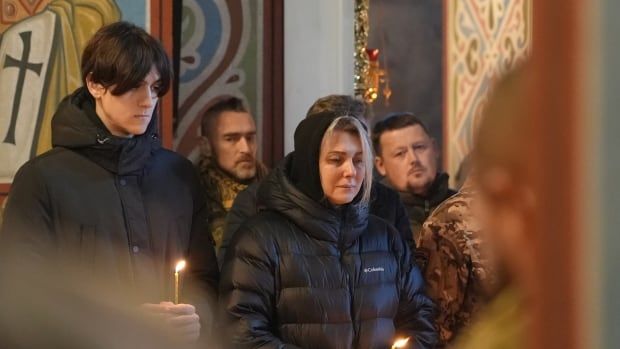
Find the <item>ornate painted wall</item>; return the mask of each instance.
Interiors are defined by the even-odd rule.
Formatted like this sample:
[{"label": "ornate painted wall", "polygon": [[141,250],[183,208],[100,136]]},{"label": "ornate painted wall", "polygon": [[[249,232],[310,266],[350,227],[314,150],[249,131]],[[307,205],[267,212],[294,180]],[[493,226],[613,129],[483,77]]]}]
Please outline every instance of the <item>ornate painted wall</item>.
[{"label": "ornate painted wall", "polygon": [[450,174],[455,174],[461,161],[469,152],[472,146],[473,136],[481,111],[485,104],[489,88],[496,77],[510,68],[528,54],[531,45],[532,29],[531,0],[448,0],[445,11],[445,71],[444,98],[446,105],[444,109],[444,157],[445,167]]},{"label": "ornate painted wall", "polygon": [[122,19],[144,26],[147,21],[147,13],[149,0],[13,0],[0,0],[0,107],[0,183],[0,204],[7,192],[18,168],[31,158],[51,148],[51,120],[58,104],[62,99],[81,85],[80,59],[82,50],[90,37],[103,25]]},{"label": "ornate painted wall", "polygon": [[178,117],[175,123],[174,149],[194,160],[198,155],[198,140],[200,136],[200,116],[213,102],[215,98],[224,95],[236,96],[244,100],[256,118],[259,138],[262,134],[263,106],[263,12],[264,1],[246,0],[183,0],[182,17]]},{"label": "ornate painted wall", "polygon": [[16,1],[0,0],[2,30],[0,38],[0,106],[0,162],[0,183],[10,183],[17,169],[25,162],[36,155],[48,150],[51,146],[51,119],[61,99],[81,85],[80,62],[81,53],[87,41],[98,28],[119,19],[121,14],[114,0],[77,2],[69,0],[37,1],[20,2]]}]

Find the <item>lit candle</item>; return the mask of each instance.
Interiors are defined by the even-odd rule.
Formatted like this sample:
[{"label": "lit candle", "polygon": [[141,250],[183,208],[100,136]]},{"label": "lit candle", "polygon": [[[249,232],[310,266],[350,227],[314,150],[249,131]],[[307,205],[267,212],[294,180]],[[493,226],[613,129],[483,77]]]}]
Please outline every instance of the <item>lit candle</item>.
[{"label": "lit candle", "polygon": [[405,347],[409,340],[409,337],[405,338],[397,339],[392,346],[391,349],[397,349]]},{"label": "lit candle", "polygon": [[177,304],[179,303],[179,272],[184,268],[186,264],[184,260],[181,260],[176,264],[174,276],[175,276],[175,288],[174,303]]}]

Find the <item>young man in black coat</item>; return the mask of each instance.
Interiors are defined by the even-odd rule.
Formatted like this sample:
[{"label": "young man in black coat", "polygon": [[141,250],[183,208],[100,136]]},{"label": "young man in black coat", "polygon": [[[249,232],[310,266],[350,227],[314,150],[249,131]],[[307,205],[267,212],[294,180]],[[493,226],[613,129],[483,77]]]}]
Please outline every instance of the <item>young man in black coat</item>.
[{"label": "young man in black coat", "polygon": [[[207,309],[215,299],[218,271],[212,239],[206,231],[206,208],[198,176],[190,162],[179,155],[161,147],[157,131],[156,108],[159,99],[168,91],[172,78],[170,62],[161,44],[142,29],[126,22],[118,22],[101,28],[88,43],[83,53],[81,67],[84,85],[62,101],[52,121],[53,149],[25,163],[16,174],[9,196],[0,233],[0,244],[5,267],[9,269],[17,264],[16,257],[30,265],[35,272],[51,265],[62,275],[73,273],[64,267],[69,263],[89,275],[100,277],[105,285],[131,293],[139,289],[138,301],[146,312],[164,321],[172,332],[184,340],[195,341],[200,331],[199,318],[208,319],[210,315],[195,309]],[[193,285],[200,291],[190,304],[175,304],[166,301],[172,298],[174,264],[181,259],[187,259],[186,286]],[[84,304],[71,302],[63,305],[70,309],[84,309]]]}]

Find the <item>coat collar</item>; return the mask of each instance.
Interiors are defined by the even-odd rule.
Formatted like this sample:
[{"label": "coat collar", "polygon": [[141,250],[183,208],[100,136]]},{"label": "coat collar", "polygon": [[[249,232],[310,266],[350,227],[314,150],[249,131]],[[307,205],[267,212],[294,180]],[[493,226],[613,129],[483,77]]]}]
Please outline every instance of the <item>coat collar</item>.
[{"label": "coat collar", "polygon": [[275,169],[260,185],[258,189],[257,198],[259,205],[278,212],[285,216],[306,233],[316,239],[336,243],[342,248],[348,248],[366,230],[368,222],[368,206],[363,204],[353,204],[336,207],[314,200],[295,187],[288,175],[288,169],[293,155],[289,154],[283,163]]},{"label": "coat collar", "polygon": [[[438,173],[429,190],[426,196],[417,195],[410,192],[399,192],[404,205],[411,206],[423,206],[427,200],[431,206],[436,206],[447,198],[456,192],[449,188],[449,174],[442,172]],[[382,183],[392,188],[393,188],[385,178]]]},{"label": "coat collar", "polygon": [[81,87],[72,94],[64,98],[60,104],[52,120],[52,143],[54,147],[64,147],[77,152],[110,171],[121,175],[139,172],[145,167],[153,152],[159,149],[161,145],[156,130],[156,116],[152,118],[144,134],[130,138],[114,137],[107,129],[96,114],[94,101],[86,89]]}]

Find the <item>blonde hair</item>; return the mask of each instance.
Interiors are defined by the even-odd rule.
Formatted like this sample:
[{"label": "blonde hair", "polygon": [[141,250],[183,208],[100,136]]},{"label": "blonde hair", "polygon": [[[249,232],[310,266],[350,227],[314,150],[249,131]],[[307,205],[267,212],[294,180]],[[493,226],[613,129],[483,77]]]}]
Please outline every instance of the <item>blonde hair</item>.
[{"label": "blonde hair", "polygon": [[361,143],[364,168],[364,181],[361,189],[362,191],[361,202],[367,205],[370,200],[372,184],[373,170],[373,155],[368,134],[365,128],[359,120],[352,116],[342,116],[333,120],[327,129],[323,137],[323,141],[327,138],[332,136],[335,131],[345,132],[356,135],[359,137]]}]

